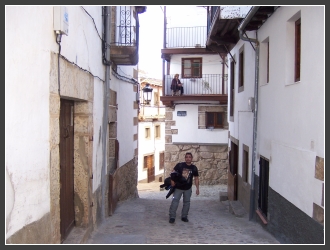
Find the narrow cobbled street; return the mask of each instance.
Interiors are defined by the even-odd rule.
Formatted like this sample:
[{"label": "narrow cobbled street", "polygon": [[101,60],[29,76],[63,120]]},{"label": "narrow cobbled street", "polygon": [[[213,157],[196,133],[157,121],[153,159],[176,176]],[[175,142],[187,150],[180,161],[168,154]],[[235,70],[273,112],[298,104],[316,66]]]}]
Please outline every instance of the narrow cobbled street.
[{"label": "narrow cobbled street", "polygon": [[107,218],[103,224],[92,233],[90,238],[85,242],[88,244],[281,244],[260,225],[253,221],[249,221],[247,212],[239,218],[229,211],[229,205],[228,201],[220,201],[219,196],[219,191],[226,191],[226,185],[206,186],[200,186],[200,195],[196,197],[194,186],[189,215],[189,222],[185,222],[181,221],[180,216],[182,205],[182,199],[177,212],[177,217],[174,224],[169,224],[168,211],[172,196],[166,200],[167,190],[161,190],[159,186],[161,182],[154,182],[150,183],[138,183],[139,198],[133,199],[118,203],[117,207],[113,215]]}]

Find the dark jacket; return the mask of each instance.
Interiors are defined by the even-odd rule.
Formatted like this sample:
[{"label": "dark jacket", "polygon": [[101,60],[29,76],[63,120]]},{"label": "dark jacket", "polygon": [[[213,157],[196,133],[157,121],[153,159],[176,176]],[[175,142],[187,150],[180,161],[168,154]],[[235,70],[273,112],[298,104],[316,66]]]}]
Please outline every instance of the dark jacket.
[{"label": "dark jacket", "polygon": [[184,87],[181,87],[177,85],[182,83],[181,82],[179,79],[173,78],[171,85],[171,90],[178,91],[176,90],[180,90]]}]

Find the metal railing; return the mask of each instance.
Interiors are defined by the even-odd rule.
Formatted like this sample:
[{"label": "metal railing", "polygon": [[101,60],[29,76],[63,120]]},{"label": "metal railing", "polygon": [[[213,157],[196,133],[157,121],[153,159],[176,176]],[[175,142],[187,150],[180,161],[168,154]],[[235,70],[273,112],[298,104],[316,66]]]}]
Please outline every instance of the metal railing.
[{"label": "metal railing", "polygon": [[193,47],[191,48],[200,47],[205,48],[206,44],[207,34],[207,27],[205,26],[198,26],[194,27],[183,27],[167,28],[166,31],[166,48],[186,48]]},{"label": "metal railing", "polygon": [[133,11],[134,7],[130,6],[117,6],[116,8],[118,19],[116,22],[115,31],[114,29],[115,38],[113,42],[110,44],[117,46],[137,46],[138,42],[139,26],[138,18],[136,19],[133,18]]},{"label": "metal railing", "polygon": [[[221,75],[223,74],[203,74],[201,78],[180,78],[181,83],[183,83],[184,95],[227,95],[228,93],[227,86],[227,82],[228,74]],[[165,75],[165,82],[164,80],[165,88],[165,95],[171,95],[171,85],[174,75]]]}]

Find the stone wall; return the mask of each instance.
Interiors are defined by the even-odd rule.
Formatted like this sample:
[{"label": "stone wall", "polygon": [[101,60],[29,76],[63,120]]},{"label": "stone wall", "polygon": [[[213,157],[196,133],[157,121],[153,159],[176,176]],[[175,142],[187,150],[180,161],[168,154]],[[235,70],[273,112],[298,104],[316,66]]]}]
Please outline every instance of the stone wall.
[{"label": "stone wall", "polygon": [[50,207],[50,221],[49,226],[52,231],[51,234],[52,240],[46,243],[59,243],[61,239],[60,230],[60,205],[59,201],[60,191],[60,158],[59,154],[60,134],[59,122],[60,114],[60,101],[62,97],[68,99],[74,100],[74,159],[74,188],[75,196],[74,200],[75,208],[75,226],[82,227],[92,226],[91,215],[92,198],[91,189],[91,180],[93,149],[93,126],[94,78],[89,74],[83,71],[62,58],[60,60],[60,70],[61,82],[60,89],[61,97],[58,93],[58,68],[57,64],[58,56],[56,53],[50,53],[50,77],[49,81],[50,87],[50,104],[49,108],[50,120]]},{"label": "stone wall", "polygon": [[228,149],[228,145],[210,145],[188,144],[166,144],[165,147],[165,178],[168,176],[174,167],[178,162],[184,162],[184,157],[186,152],[191,152],[193,156],[193,164],[196,165],[199,171],[199,175],[200,185],[216,185],[223,184],[227,185],[228,158],[228,154],[227,153]]},{"label": "stone wall", "polygon": [[118,169],[117,169],[115,174],[117,179],[117,183],[116,190],[118,197],[118,201],[123,201],[132,198],[138,198],[138,192],[137,188],[138,178],[138,174],[137,159],[132,159],[132,160],[128,162],[122,166]]},{"label": "stone wall", "polygon": [[[164,161],[165,169],[164,178],[168,177],[175,165],[179,162],[184,162],[184,158],[186,152],[191,152],[193,156],[192,163],[197,166],[199,173],[200,185],[216,185],[223,184],[227,185],[227,181],[228,177],[227,173],[229,165],[228,152],[228,144],[189,144],[185,143],[179,144],[180,143],[172,144],[172,134],[178,134],[178,129],[171,129],[175,124],[175,120],[173,120],[173,115],[174,109],[167,106],[165,116],[165,157]],[[199,107],[199,129],[203,125],[202,122],[206,120],[200,118],[206,111],[222,111],[226,112],[226,108],[219,106],[215,107],[212,106],[208,107]]]}]

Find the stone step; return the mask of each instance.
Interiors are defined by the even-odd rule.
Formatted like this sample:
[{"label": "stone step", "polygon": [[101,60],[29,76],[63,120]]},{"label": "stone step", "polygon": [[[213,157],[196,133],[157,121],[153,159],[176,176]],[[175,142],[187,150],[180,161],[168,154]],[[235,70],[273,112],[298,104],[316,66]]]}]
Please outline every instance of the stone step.
[{"label": "stone step", "polygon": [[228,197],[227,192],[220,191],[219,198],[220,198],[220,202],[223,201],[229,200],[228,199]]},{"label": "stone step", "polygon": [[235,215],[237,217],[242,217],[247,214],[247,213],[243,206],[240,202],[241,201],[236,200],[234,201],[229,201],[229,211]]}]

